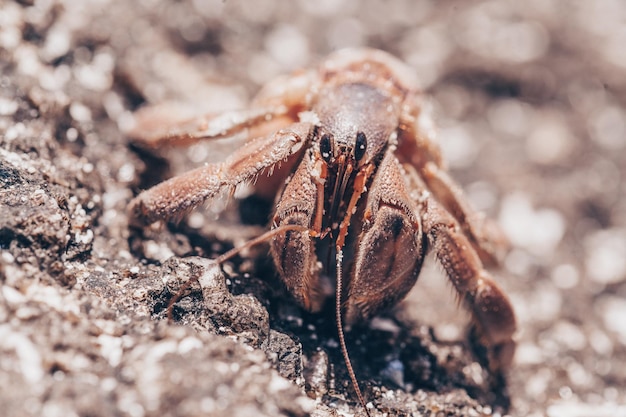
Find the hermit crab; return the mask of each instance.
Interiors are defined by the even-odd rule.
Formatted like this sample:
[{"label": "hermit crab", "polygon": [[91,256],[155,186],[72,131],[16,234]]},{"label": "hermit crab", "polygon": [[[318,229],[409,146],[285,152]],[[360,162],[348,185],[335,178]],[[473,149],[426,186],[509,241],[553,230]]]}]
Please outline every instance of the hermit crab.
[{"label": "hermit crab", "polygon": [[[365,404],[349,361],[342,327],[369,318],[399,302],[415,284],[427,250],[433,250],[461,300],[471,314],[480,343],[487,349],[489,365],[495,371],[510,365],[515,349],[516,320],[510,301],[482,264],[496,260],[505,242],[495,225],[474,210],[445,168],[428,111],[428,102],[419,90],[411,68],[385,52],[371,49],[346,49],[330,55],[317,68],[292,74],[267,84],[247,109],[208,115],[172,125],[139,122],[132,134],[136,141],[148,146],[181,145],[244,134],[250,139],[223,162],[204,165],[145,190],[129,203],[130,224],[141,226],[164,220],[179,219],[193,208],[244,183],[268,190],[276,196],[269,232],[255,240],[268,242],[275,267],[290,294],[306,310],[318,312],[329,297],[334,297],[337,327],[344,357],[359,400]],[[325,281],[332,282],[333,292],[326,291]]]}]

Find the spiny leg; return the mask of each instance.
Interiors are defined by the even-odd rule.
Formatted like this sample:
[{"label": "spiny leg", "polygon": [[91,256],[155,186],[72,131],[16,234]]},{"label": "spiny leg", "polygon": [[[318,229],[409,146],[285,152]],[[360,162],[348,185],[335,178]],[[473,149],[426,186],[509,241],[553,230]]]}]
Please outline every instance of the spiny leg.
[{"label": "spiny leg", "polygon": [[202,115],[189,119],[180,119],[169,109],[165,109],[161,106],[145,107],[134,114],[135,125],[127,134],[135,143],[145,147],[156,148],[166,146],[188,146],[201,140],[231,137],[243,132],[248,129],[275,122],[280,119],[285,119],[282,125],[287,125],[295,120],[287,118],[288,108],[284,106],[257,108],[227,111],[222,113]]},{"label": "spiny leg", "polygon": [[474,323],[482,344],[488,348],[489,367],[493,370],[499,370],[510,366],[516,346],[513,337],[516,327],[516,318],[510,301],[483,266],[479,257],[453,217],[434,200],[426,198],[421,205],[422,217],[428,241],[459,295],[473,315]]},{"label": "spiny leg", "polygon": [[493,266],[504,257],[508,248],[508,241],[497,225],[483,214],[473,209],[460,188],[446,171],[437,166],[430,161],[420,169],[421,175],[430,190],[447,210],[452,214],[459,223],[483,262]]},{"label": "spiny leg", "polygon": [[307,123],[297,123],[266,137],[258,138],[248,143],[233,154],[223,163],[206,165],[166,181],[138,195],[129,205],[129,223],[136,226],[145,226],[160,220],[179,219],[196,206],[224,191],[230,191],[243,182],[251,181],[264,170],[269,169],[305,148],[305,144],[310,140],[313,126]]}]

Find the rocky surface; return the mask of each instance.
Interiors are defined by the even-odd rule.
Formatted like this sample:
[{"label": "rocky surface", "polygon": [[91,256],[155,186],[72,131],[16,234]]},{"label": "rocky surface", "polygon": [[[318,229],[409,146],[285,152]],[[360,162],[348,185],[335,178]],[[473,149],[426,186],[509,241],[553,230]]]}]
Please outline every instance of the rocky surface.
[{"label": "rocky surface", "polygon": [[[304,314],[283,291],[262,245],[225,264],[221,271],[206,260],[261,233],[269,208],[252,197],[234,202],[216,219],[221,203],[193,213],[183,222],[160,229],[128,230],[125,208],[136,192],[199,163],[221,159],[236,145],[230,141],[154,153],[131,146],[122,132],[130,126],[132,112],[146,103],[183,102],[191,113],[242,107],[264,82],[279,74],[315,63],[330,51],[343,46],[369,45],[393,52],[414,67],[437,110],[441,144],[455,178],[462,184],[474,205],[496,218],[514,246],[496,275],[513,300],[519,318],[519,346],[514,365],[504,379],[485,371],[464,331],[468,315],[458,308],[440,270],[429,260],[413,293],[394,311],[352,330],[347,337],[355,370],[373,415],[460,416],[626,416],[626,89],[623,21],[626,7],[621,1],[377,1],[138,1],[0,0],[0,410],[6,416],[249,416],[362,415],[338,349],[332,312],[320,315]],[[184,281],[199,276],[206,291],[193,286],[174,308],[173,323],[167,320],[165,307]]]}]

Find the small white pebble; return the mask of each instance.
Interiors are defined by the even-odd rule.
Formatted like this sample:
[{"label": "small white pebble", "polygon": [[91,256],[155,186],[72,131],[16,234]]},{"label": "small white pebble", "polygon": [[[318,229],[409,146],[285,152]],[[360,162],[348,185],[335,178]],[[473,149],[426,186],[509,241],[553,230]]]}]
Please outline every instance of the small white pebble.
[{"label": "small white pebble", "polygon": [[626,280],[626,231],[621,229],[614,229],[602,230],[592,234],[586,238],[584,244],[586,252],[585,261],[585,268],[588,275],[592,280],[602,284],[613,284],[622,282]]},{"label": "small white pebble", "polygon": [[4,97],[0,97],[0,116],[10,116],[14,114],[17,110],[19,106],[18,105],[17,101],[9,99]]},{"label": "small white pebble", "polygon": [[575,142],[575,138],[564,120],[557,117],[550,117],[537,123],[526,141],[526,151],[531,161],[545,165],[549,165],[558,163],[564,160],[570,153]]},{"label": "small white pebble", "polygon": [[578,351],[584,349],[587,344],[587,339],[585,335],[578,326],[566,321],[561,320],[552,327],[552,334],[557,341],[569,349]]},{"label": "small white pebble", "polygon": [[71,80],[71,71],[68,65],[61,65],[53,70],[46,68],[40,72],[38,78],[40,86],[45,89],[51,91],[59,91],[65,88],[66,84]]},{"label": "small white pebble", "polygon": [[568,289],[576,287],[579,283],[580,279],[580,275],[578,269],[574,265],[568,264],[562,264],[557,266],[552,270],[551,277],[552,282],[559,288],[564,289]]},{"label": "small white pebble", "polygon": [[66,139],[70,142],[75,142],[78,137],[78,131],[76,128],[72,127],[66,131]]},{"label": "small white pebble", "polygon": [[610,356],[613,351],[613,343],[609,337],[606,333],[598,329],[593,329],[589,337],[589,342],[594,351],[599,355]]},{"label": "small white pebble", "polygon": [[7,285],[2,285],[2,294],[6,302],[17,305],[24,303],[25,299],[24,295],[20,292],[14,288]]},{"label": "small white pebble", "polygon": [[110,392],[114,390],[118,385],[117,381],[115,378],[111,377],[106,377],[108,378],[103,378],[100,383],[100,387],[105,391],[109,391]]},{"label": "small white pebble", "polygon": [[267,391],[270,393],[275,393],[286,390],[293,386],[291,382],[288,380],[275,374],[271,374],[273,375],[267,387]]},{"label": "small white pebble", "polygon": [[120,364],[122,357],[123,352],[122,345],[122,339],[119,337],[111,336],[106,334],[102,334],[98,336],[98,342],[100,345],[100,351],[103,357],[109,362],[110,366],[115,367]]},{"label": "small white pebble", "polygon": [[73,102],[70,106],[70,114],[73,119],[80,122],[87,122],[92,120],[91,110],[83,104],[78,102]]},{"label": "small white pebble", "polygon": [[166,340],[161,342],[157,343],[151,348],[147,354],[146,360],[152,362],[157,362],[166,355],[171,353],[175,353],[178,348],[178,343],[174,340]]},{"label": "small white pebble", "polygon": [[95,91],[100,92],[105,91],[110,88],[113,80],[111,74],[93,65],[85,65],[79,67],[74,70],[78,82],[86,88]]},{"label": "small white pebble", "polygon": [[76,243],[83,244],[88,244],[92,242],[94,237],[94,233],[91,229],[87,229],[84,233],[76,233],[75,235],[75,239]]},{"label": "small white pebble", "polygon": [[527,342],[525,343],[520,343],[517,348],[515,354],[514,359],[516,364],[521,365],[535,365],[543,363],[545,359],[542,350],[536,345],[533,343]]},{"label": "small white pebble", "polygon": [[571,362],[567,367],[567,374],[570,381],[573,386],[580,388],[590,388],[594,381],[594,377],[583,365],[578,362]]},{"label": "small white pebble", "polygon": [[525,384],[525,391],[528,396],[535,399],[536,401],[540,401],[540,398],[544,396],[549,385],[554,377],[553,373],[550,370],[543,368],[528,378]]},{"label": "small white pebble", "polygon": [[505,233],[515,246],[522,247],[526,249],[537,256],[550,257],[563,237],[566,226],[565,219],[561,213],[553,209],[534,209],[528,196],[520,191],[504,197],[499,217],[499,221]]},{"label": "small white pebble", "polygon": [[125,183],[132,181],[135,176],[135,167],[132,163],[128,162],[130,163],[126,163],[121,166],[118,172],[117,177],[120,182],[127,182]]},{"label": "small white pebble", "polygon": [[18,47],[21,41],[21,37],[22,33],[17,27],[0,27],[0,47],[9,51],[10,51]]},{"label": "small white pebble", "polygon": [[52,60],[66,54],[70,48],[71,38],[67,28],[63,27],[66,25],[55,25],[48,33],[43,50],[43,54],[47,60]]},{"label": "small white pebble", "polygon": [[202,213],[195,211],[189,215],[188,220],[187,222],[189,226],[195,229],[199,229],[200,228],[204,225],[205,219]]},{"label": "small white pebble", "polygon": [[[42,359],[37,347],[29,338],[22,334],[12,330],[10,324],[2,324],[0,328],[0,346],[3,351],[9,350],[14,350],[18,360],[18,366],[25,380],[32,384],[38,383],[43,378],[44,374],[42,363]],[[7,354],[3,353],[3,356]]]},{"label": "small white pebble", "polygon": [[527,304],[528,312],[535,320],[543,322],[551,322],[559,316],[563,302],[562,292],[553,287],[550,282],[546,281],[547,282],[537,284],[528,297]]},{"label": "small white pebble", "polygon": [[0,254],[0,258],[6,263],[8,264],[13,263],[15,259],[13,255],[10,252],[6,251],[2,251]]},{"label": "small white pebble", "polygon": [[626,300],[616,296],[607,296],[600,300],[601,310],[605,328],[610,331],[614,332],[619,336],[621,344],[626,345],[626,319]]},{"label": "small white pebble", "polygon": [[568,399],[572,397],[573,393],[572,389],[568,386],[563,386],[559,388],[559,396],[564,399]]},{"label": "small white pebble", "polygon": [[175,255],[168,246],[164,244],[159,244],[154,241],[150,240],[150,241],[145,242],[145,248],[144,252],[146,257],[150,259],[154,259],[163,262],[173,256]]},{"label": "small white pebble", "polygon": [[186,338],[180,341],[178,347],[178,352],[181,354],[185,354],[191,351],[192,350],[201,348],[203,345],[202,341],[197,338],[193,337],[186,337]]}]

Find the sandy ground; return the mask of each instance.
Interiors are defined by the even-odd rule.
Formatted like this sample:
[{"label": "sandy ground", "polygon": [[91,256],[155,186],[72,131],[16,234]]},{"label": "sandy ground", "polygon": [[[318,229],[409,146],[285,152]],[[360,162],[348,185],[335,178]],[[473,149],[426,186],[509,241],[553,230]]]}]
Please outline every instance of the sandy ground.
[{"label": "sandy ground", "polygon": [[[373,415],[458,416],[626,416],[626,52],[626,5],[621,0],[443,1],[320,0],[316,1],[210,1],[0,0],[0,409],[5,416],[313,416],[362,415],[339,352],[332,314],[306,315],[285,294],[262,246],[224,265],[223,275],[205,260],[262,232],[270,207],[251,197],[233,203],[217,219],[218,203],[162,230],[129,231],[125,211],[128,201],[141,189],[209,160],[220,160],[237,145],[229,141],[156,153],[132,147],[122,132],[130,125],[132,112],[145,104],[173,103],[197,113],[243,107],[263,83],[277,75],[314,64],[336,48],[365,45],[385,49],[409,63],[434,101],[441,145],[452,172],[475,206],[497,220],[514,246],[499,269],[492,270],[513,301],[519,319],[518,352],[506,379],[488,373],[473,353],[465,331],[468,313],[457,307],[441,270],[429,259],[414,290],[395,311],[353,330],[347,337],[355,369]],[[204,275],[205,292],[196,288],[175,307],[175,324],[165,321],[165,305],[186,278]]]}]

